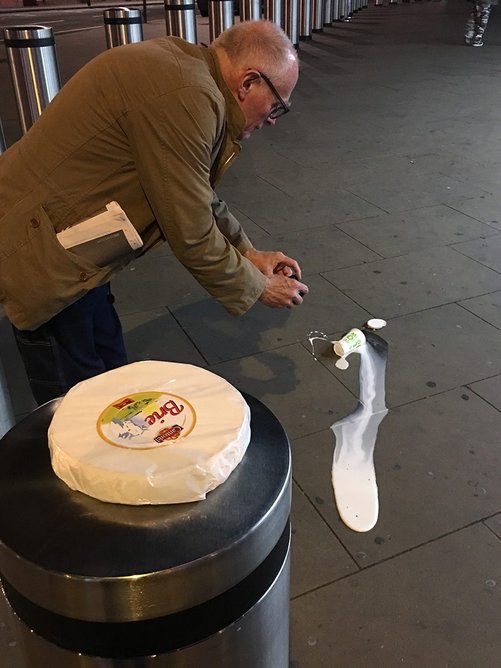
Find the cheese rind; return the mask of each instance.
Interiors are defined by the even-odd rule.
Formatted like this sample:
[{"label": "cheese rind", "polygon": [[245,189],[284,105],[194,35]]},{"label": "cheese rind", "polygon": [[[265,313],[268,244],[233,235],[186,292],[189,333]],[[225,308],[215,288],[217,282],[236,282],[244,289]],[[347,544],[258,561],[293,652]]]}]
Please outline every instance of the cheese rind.
[{"label": "cheese rind", "polygon": [[48,433],[48,438],[53,470],[70,488],[107,502],[139,505],[189,502],[204,499],[207,493],[224,482],[242,459],[250,440],[250,410],[240,392],[224,379],[202,368],[179,363],[149,361],[133,363],[105,373],[78,384],[65,395],[54,414]]}]

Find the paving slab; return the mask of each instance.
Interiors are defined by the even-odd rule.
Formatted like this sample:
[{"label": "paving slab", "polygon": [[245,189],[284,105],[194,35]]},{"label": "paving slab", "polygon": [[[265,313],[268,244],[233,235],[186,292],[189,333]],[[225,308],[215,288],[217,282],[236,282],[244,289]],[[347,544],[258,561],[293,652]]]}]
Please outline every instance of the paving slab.
[{"label": "paving slab", "polygon": [[329,527],[297,485],[293,482],[292,508],[291,515],[292,537],[291,588],[291,598],[295,597],[320,586],[326,585],[351,573],[358,572],[359,568],[333,533]]},{"label": "paving slab", "polygon": [[501,374],[469,385],[470,389],[500,411],[501,411]]},{"label": "paving slab", "polygon": [[489,225],[501,231],[501,197],[494,195],[485,195],[478,197],[462,199],[450,204],[450,206],[461,212]]},{"label": "paving slab", "polygon": [[475,260],[481,264],[501,273],[501,233],[487,238],[481,238],[461,243],[457,243],[452,246],[455,250]]},{"label": "paving slab", "polygon": [[172,361],[206,367],[206,362],[196,347],[190,340],[172,315],[167,310],[155,309],[153,310],[137,312],[121,316],[125,343],[129,362],[145,360],[151,360]]},{"label": "paving slab", "polygon": [[334,421],[351,412],[356,405],[355,397],[298,343],[269,352],[211,366],[209,369],[225,378],[239,389],[248,392],[259,399],[268,406],[281,422],[290,439],[313,433],[329,427]]},{"label": "paving slab", "polygon": [[498,664],[501,647],[498,620],[500,600],[499,584],[501,576],[501,541],[485,526],[475,525],[409,552],[403,555],[294,600],[291,609],[291,665],[295,668],[330,668],[337,666],[355,668],[408,666],[412,668],[453,666],[457,668],[489,668]]},{"label": "paving slab", "polygon": [[352,324],[366,321],[370,314],[317,274],[304,278],[310,290],[300,308],[279,310],[268,308],[258,302],[243,316],[236,318],[226,313],[222,306],[209,299],[170,307],[171,312],[207,360],[212,364],[283,346],[301,340],[306,340],[311,330],[331,331],[335,328],[351,328]]},{"label": "paving slab", "polygon": [[[387,258],[423,249],[452,244],[455,249],[462,252],[462,245],[455,242],[464,239],[478,240],[481,236],[484,239],[496,234],[495,230],[443,204],[419,208],[397,214],[381,215],[377,217],[338,225],[342,230],[380,255]],[[468,257],[479,258],[465,252]]]},{"label": "paving slab", "polygon": [[501,288],[501,275],[460,254],[448,247],[440,247],[409,253],[403,256],[381,260],[352,268],[341,269],[322,273],[323,276],[365,309],[385,319],[492,292]]},{"label": "paving slab", "polygon": [[[386,399],[389,406],[397,406],[490,377],[501,372],[500,337],[498,330],[455,304],[451,304],[390,320],[387,327],[379,332],[380,336],[388,342],[388,360],[386,372]],[[358,396],[358,379],[359,357],[356,353],[349,358],[350,366],[346,371],[335,368],[337,358],[328,342],[314,341],[316,356],[350,391]],[[337,340],[344,332],[337,332],[327,337],[331,341]],[[483,341],[481,346],[472,346],[472,341]],[[310,346],[304,342],[305,348]]]},{"label": "paving slab", "polygon": [[335,437],[330,430],[293,440],[292,450],[296,473],[295,480],[358,564],[365,567],[405,551],[499,512],[501,508],[501,457],[496,430],[501,428],[501,413],[467,389],[452,391],[391,410],[381,423],[376,444],[374,457],[380,504],[379,520],[373,530],[365,533],[357,533],[347,528],[339,518],[335,505],[331,481],[331,471]]},{"label": "paving slab", "polygon": [[459,302],[459,305],[471,312],[475,314],[482,319],[501,330],[501,291],[497,291]]}]

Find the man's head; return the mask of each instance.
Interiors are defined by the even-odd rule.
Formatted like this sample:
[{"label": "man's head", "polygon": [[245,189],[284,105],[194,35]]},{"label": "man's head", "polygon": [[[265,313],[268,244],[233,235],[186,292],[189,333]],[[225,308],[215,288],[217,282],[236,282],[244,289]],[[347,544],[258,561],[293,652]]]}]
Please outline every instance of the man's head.
[{"label": "man's head", "polygon": [[289,100],[298,78],[298,60],[294,47],[284,32],[274,23],[267,21],[246,21],[235,25],[222,33],[212,44],[218,58],[223,76],[246,118],[246,125],[240,138],[245,139],[266,123],[273,125],[278,117],[288,110]]}]

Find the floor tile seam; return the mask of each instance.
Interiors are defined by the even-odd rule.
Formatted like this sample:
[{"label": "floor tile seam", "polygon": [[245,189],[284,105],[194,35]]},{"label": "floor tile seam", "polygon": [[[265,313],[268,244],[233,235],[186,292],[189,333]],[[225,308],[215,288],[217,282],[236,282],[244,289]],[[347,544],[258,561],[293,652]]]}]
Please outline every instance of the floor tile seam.
[{"label": "floor tile seam", "polygon": [[297,339],[287,343],[281,344],[276,347],[268,348],[265,350],[257,350],[256,352],[239,355],[239,356],[213,362],[208,361],[207,364],[211,367],[232,362],[236,362],[254,357],[260,355],[264,355],[270,353],[275,353],[283,349],[293,346],[297,346],[299,344],[302,348],[302,339]]},{"label": "floor tile seam", "polygon": [[[464,253],[460,250],[451,245],[450,247],[452,251],[472,261],[481,266],[491,270],[501,276],[501,270],[498,270],[487,264],[483,262]],[[462,243],[461,241],[456,243]],[[494,236],[499,236],[497,235],[491,235]],[[489,240],[491,237],[489,235]],[[474,241],[476,240],[471,240]]]},{"label": "floor tile seam", "polygon": [[343,267],[338,267],[342,269],[368,264],[377,261],[386,259],[386,257],[377,251],[373,249],[364,242],[358,239],[354,236],[343,229],[339,227],[339,225],[356,222],[355,223],[373,219],[374,218],[379,218],[379,216],[370,216],[348,221],[343,221],[343,223],[334,223],[335,226],[338,230],[340,232],[350,239],[361,245],[368,250],[378,256],[378,259],[370,260],[366,262],[360,262],[356,264],[350,265]]},{"label": "floor tile seam", "polygon": [[196,343],[194,339],[190,335],[178,319],[175,314],[170,307],[166,307],[168,312],[172,317],[176,323],[179,327],[184,336],[186,337],[208,366],[210,366],[210,362]]},{"label": "floor tile seam", "polygon": [[427,546],[472,527],[481,525],[492,533],[494,533],[488,526],[484,524],[485,521],[494,517],[500,513],[495,513],[485,518],[473,521],[464,525],[406,549],[374,562],[365,566],[359,566],[360,571],[343,575],[327,583],[322,584],[291,598],[291,600],[296,600],[305,596],[323,589],[331,585],[348,579],[352,577],[359,576],[373,569]]},{"label": "floor tile seam", "polygon": [[359,565],[342,540],[336,533],[312,501],[301,485],[293,475],[292,477],[295,483],[303,495],[317,515],[329,531],[340,544],[347,555],[356,568],[359,573],[362,569]]},{"label": "floor tile seam", "polygon": [[476,296],[467,298],[458,302],[454,302],[458,305],[457,306],[461,308],[469,314],[474,316],[486,324],[491,326],[498,330],[501,330],[501,328],[489,321],[483,317],[472,311],[462,304],[461,302],[467,301],[471,299],[477,299],[480,297],[487,297],[501,291],[501,290],[495,290],[493,291]]},{"label": "floor tile seam", "polygon": [[482,520],[483,525],[492,533],[494,537],[498,539],[501,543],[501,536],[494,531],[490,526],[485,523],[487,520],[495,518],[498,514],[499,513],[496,513],[489,517]]},{"label": "floor tile seam", "polygon": [[[345,188],[346,192],[347,192],[353,196],[358,198],[363,201],[378,209],[382,212],[389,215],[389,214],[394,213],[396,213],[385,209],[366,198],[361,196],[360,194],[354,192],[348,188]],[[350,221],[344,221],[347,222],[352,222]]]},{"label": "floor tile seam", "polygon": [[[484,221],[460,210],[455,207],[452,203],[448,202],[443,204],[445,206],[456,212],[468,217],[476,222],[483,223],[481,224],[487,225],[492,228],[492,224],[487,223]],[[467,202],[478,198],[473,197],[469,197],[463,200]],[[496,229],[498,228],[493,228]]]},{"label": "floor tile seam", "polygon": [[[474,389],[469,385],[466,385],[467,389],[469,390],[476,396],[480,399],[499,412],[501,412],[501,409],[497,407],[497,406],[480,394]],[[491,376],[491,377],[484,379],[480,381],[474,381],[475,383],[478,382],[483,382],[483,380],[489,380],[489,378],[495,377],[497,376]]]}]

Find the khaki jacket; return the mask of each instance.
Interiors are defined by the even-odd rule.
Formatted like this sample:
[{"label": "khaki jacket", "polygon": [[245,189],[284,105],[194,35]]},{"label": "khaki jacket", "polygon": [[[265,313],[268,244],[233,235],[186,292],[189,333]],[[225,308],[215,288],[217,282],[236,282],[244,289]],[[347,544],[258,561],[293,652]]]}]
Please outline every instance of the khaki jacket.
[{"label": "khaki jacket", "polygon": [[241,315],[253,305],[264,289],[265,278],[242,254],[252,246],[241,227],[222,202],[215,198],[213,187],[241,148],[236,139],[243,130],[245,119],[221,75],[214,52],[178,38],[166,37],[108,50],[91,61],[64,86],[29,132],[0,157],[0,300],[10,321],[19,329],[35,329],[91,289],[106,282],[120,267],[119,263],[101,268],[58,244],[56,233],[104,210],[106,203],[115,200],[121,205],[144,241],[142,253],[167,240],[176,256],[210,294],[232,314]]}]

